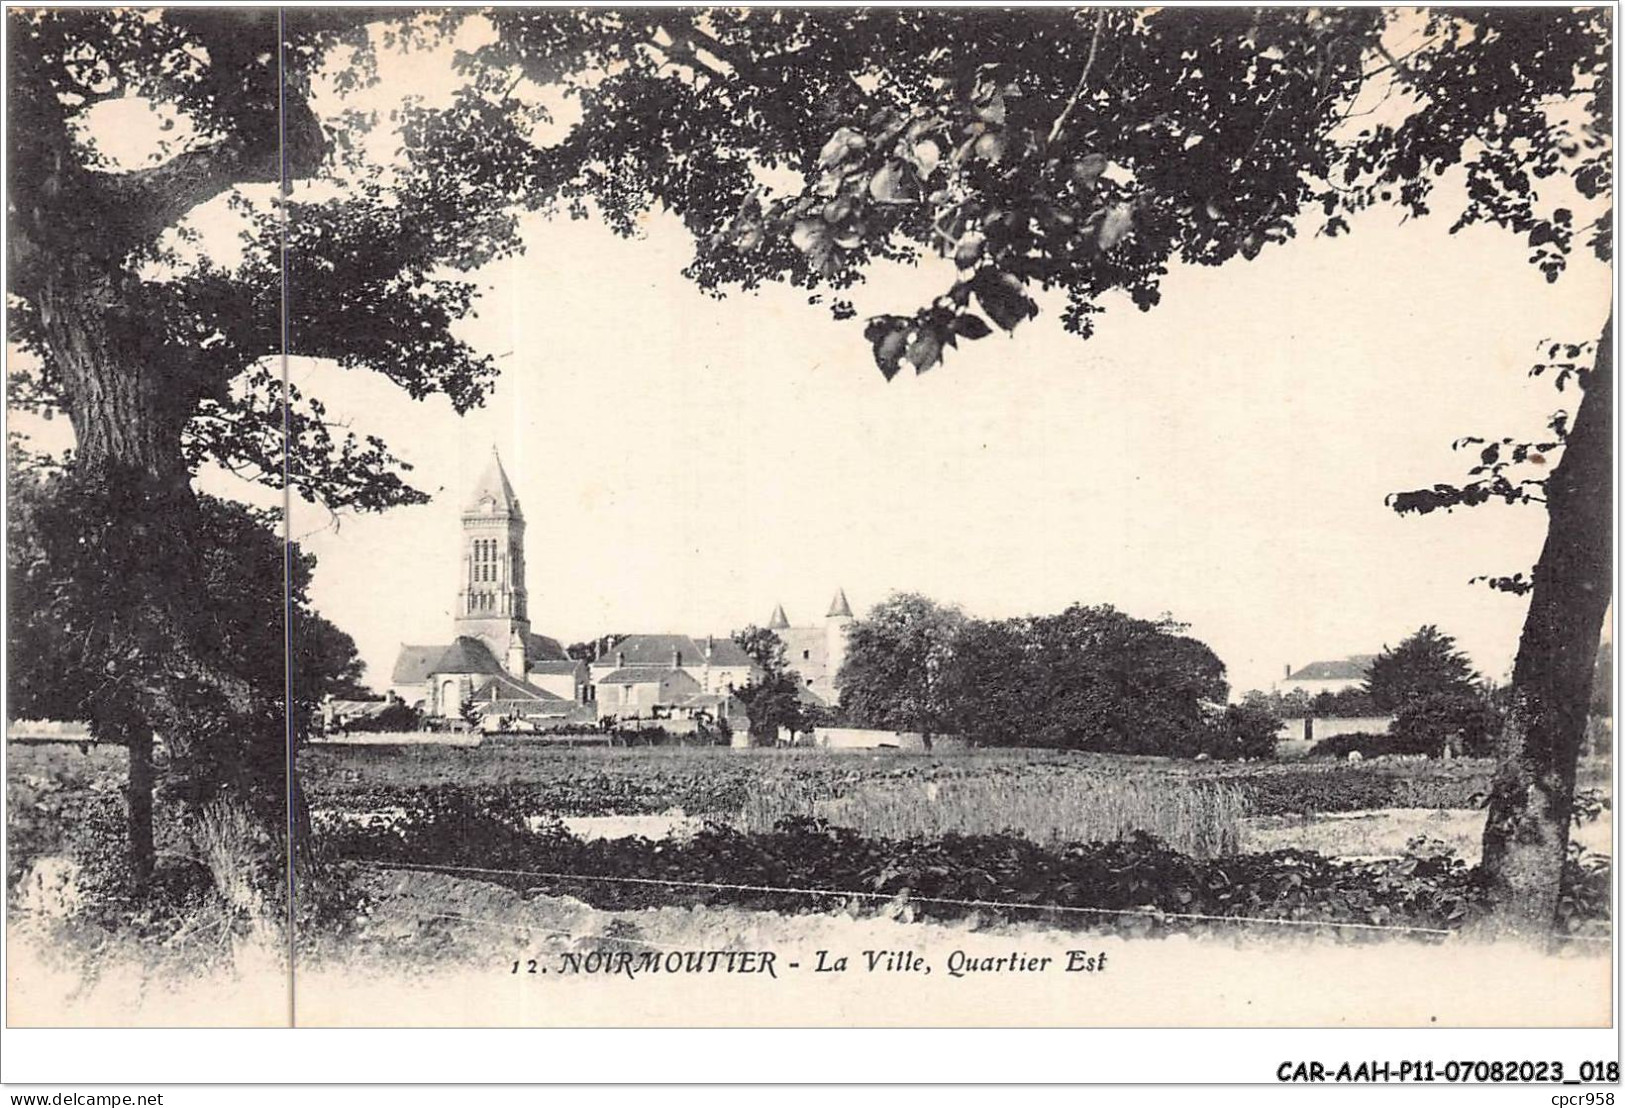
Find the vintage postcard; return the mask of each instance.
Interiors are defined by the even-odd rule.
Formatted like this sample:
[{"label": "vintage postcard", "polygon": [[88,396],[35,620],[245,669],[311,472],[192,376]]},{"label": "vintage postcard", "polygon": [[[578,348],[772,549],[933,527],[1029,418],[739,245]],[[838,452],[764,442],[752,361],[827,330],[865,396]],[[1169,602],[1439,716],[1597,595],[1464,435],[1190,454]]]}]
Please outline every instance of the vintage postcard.
[{"label": "vintage postcard", "polygon": [[[333,7],[7,7],[6,1019],[12,1027],[1607,1027],[1613,1022],[1613,9],[1606,7]],[[1528,1058],[1438,1080],[1616,1081],[1610,1062]]]}]

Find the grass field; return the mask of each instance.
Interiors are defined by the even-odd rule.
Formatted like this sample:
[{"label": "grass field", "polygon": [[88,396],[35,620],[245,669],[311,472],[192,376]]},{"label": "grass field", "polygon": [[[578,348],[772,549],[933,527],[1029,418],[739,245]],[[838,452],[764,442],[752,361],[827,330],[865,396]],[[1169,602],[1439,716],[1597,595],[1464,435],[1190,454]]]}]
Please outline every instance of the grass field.
[{"label": "grass field", "polygon": [[[448,792],[524,808],[529,814],[565,817],[630,817],[672,813],[762,832],[788,817],[811,817],[879,838],[1011,832],[1041,844],[1110,840],[1141,830],[1194,857],[1217,857],[1243,849],[1249,839],[1276,849],[1292,844],[1290,820],[1262,838],[1249,832],[1249,820],[1396,809],[1468,811],[1478,806],[1490,783],[1490,761],[1210,763],[1030,750],[1006,750],[945,754],[684,748],[561,749],[501,740],[476,747],[317,747],[305,751],[300,764],[308,793],[317,809],[354,813],[383,811],[409,797]],[[1607,787],[1608,769],[1600,761],[1582,767],[1582,788]],[[1317,849],[1327,845],[1328,832],[1316,831]]]},{"label": "grass field", "polygon": [[[1040,844],[1105,840],[1144,830],[1194,858],[1289,846],[1357,857],[1389,853],[1401,831],[1431,832],[1414,813],[1450,812],[1448,841],[1464,846],[1476,837],[1477,813],[1493,767],[1487,759],[1446,762],[1343,762],[1209,763],[1029,750],[980,751],[954,754],[693,748],[555,748],[514,740],[494,740],[477,747],[421,745],[306,748],[300,756],[301,779],[316,811],[350,814],[390,810],[406,799],[447,792],[524,808],[531,815],[554,817],[630,817],[680,813],[692,823],[719,822],[746,831],[766,831],[787,817],[812,817],[877,838],[1011,832]],[[119,749],[13,744],[7,754],[13,861],[63,851],[83,812],[118,805],[124,762]],[[1580,788],[1608,790],[1609,768],[1603,760],[1582,763]],[[1595,826],[1584,838],[1594,848],[1608,845]],[[1339,813],[1362,813],[1358,820],[1325,819]]]},{"label": "grass field", "polygon": [[[1339,923],[1456,928],[1473,913],[1471,876],[1491,769],[1489,761],[1218,764],[1024,750],[943,754],[694,748],[566,748],[499,740],[471,748],[432,745],[309,747],[298,764],[325,857],[338,864],[308,904],[321,904],[324,922],[301,930],[302,957],[353,982],[360,967],[474,968],[483,973],[536,941],[528,920],[554,910],[593,913],[593,933],[649,934],[687,945],[726,944],[768,919],[787,936],[844,935],[881,925],[938,928],[965,941],[1082,928],[1132,942],[1199,929],[1227,939],[1243,934],[1224,917],[1245,917],[1250,940],[1281,938],[1257,918],[1311,923],[1318,938],[1363,939]],[[10,906],[25,938],[61,970],[51,981],[120,983],[141,1012],[149,980],[184,981],[199,972],[231,974],[245,985],[276,979],[274,926],[234,898],[230,860],[209,862],[242,836],[160,820],[160,861],[191,857],[214,875],[214,893],[174,904],[162,917],[97,906],[83,880],[119,853],[124,758],[120,750],[11,745],[8,754]],[[1607,864],[1595,869],[1565,926],[1594,938],[1606,935]],[[1584,848],[1607,852],[1612,826],[1607,816],[1575,833]],[[718,892],[734,881],[739,889],[859,890],[858,896]],[[1609,766],[1595,761],[1581,767],[1581,788],[1607,790]],[[410,878],[412,865],[450,868],[440,879]],[[76,1013],[76,987],[49,1002]],[[570,879],[538,885],[534,871],[557,871]],[[1018,900],[1017,910],[954,907]],[[624,875],[656,879],[644,886],[614,885]],[[650,921],[685,920],[670,936]]]}]

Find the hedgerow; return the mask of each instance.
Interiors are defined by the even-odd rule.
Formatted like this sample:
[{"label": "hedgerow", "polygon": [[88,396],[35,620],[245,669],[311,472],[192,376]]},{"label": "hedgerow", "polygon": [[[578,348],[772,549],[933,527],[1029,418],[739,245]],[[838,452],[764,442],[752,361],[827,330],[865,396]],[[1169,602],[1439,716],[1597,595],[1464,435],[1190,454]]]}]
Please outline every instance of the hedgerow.
[{"label": "hedgerow", "polygon": [[[525,890],[566,893],[603,909],[627,909],[676,904],[717,904],[789,912],[825,910],[854,900],[866,904],[903,901],[918,915],[936,918],[1050,919],[1128,934],[1229,930],[1244,920],[1294,920],[1292,929],[1355,939],[1386,935],[1357,925],[1451,930],[1473,920],[1483,901],[1476,873],[1447,851],[1420,841],[1401,859],[1355,863],[1295,850],[1197,861],[1141,834],[1120,841],[1047,848],[1013,835],[956,835],[889,842],[807,819],[787,820],[770,832],[748,834],[715,824],[684,840],[577,839],[556,824],[531,831],[523,807],[475,805],[458,796],[431,794],[399,818],[335,828],[327,842],[333,857],[361,862],[436,867]],[[1571,933],[1603,929],[1609,888],[1606,863],[1579,866],[1577,857],[1570,866],[1564,925]]]}]

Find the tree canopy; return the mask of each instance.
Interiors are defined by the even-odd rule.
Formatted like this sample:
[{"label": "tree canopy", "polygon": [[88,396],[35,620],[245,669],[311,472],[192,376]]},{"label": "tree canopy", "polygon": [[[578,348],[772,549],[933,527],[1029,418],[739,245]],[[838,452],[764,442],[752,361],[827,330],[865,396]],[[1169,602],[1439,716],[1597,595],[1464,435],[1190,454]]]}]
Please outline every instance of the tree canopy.
[{"label": "tree canopy", "polygon": [[733,640],[752,659],[758,670],[744,687],[734,690],[734,694],[745,706],[753,742],[770,744],[779,741],[781,729],[796,733],[805,730],[815,717],[812,707],[804,698],[802,682],[798,675],[787,667],[784,641],[771,629],[750,625],[734,633]]},{"label": "tree canopy", "polygon": [[[1216,265],[1306,232],[1344,234],[1353,213],[1386,202],[1421,215],[1445,173],[1462,173],[1469,197],[1454,226],[1493,222],[1526,237],[1534,263],[1555,278],[1577,244],[1607,259],[1611,225],[1606,206],[1586,222],[1552,177],[1568,182],[1580,201],[1603,198],[1611,185],[1608,18],[1600,9],[1366,9],[775,10],[493,13],[498,41],[469,54],[476,85],[415,147],[444,180],[517,180],[527,204],[585,214],[590,206],[627,234],[657,204],[678,214],[697,239],[691,275],[708,289],[784,280],[818,291],[838,317],[853,311],[841,294],[874,260],[953,257],[961,275],[917,314],[868,320],[879,368],[929,370],[959,341],[1014,327],[1037,312],[1033,289],[1066,291],[1065,326],[1086,336],[1112,292],[1151,309],[1170,263]],[[524,78],[579,102],[580,118],[563,141],[538,148],[524,138],[533,107],[518,92]],[[481,135],[505,154],[496,163],[465,145],[437,151],[432,140],[452,128]]]},{"label": "tree canopy", "polygon": [[942,732],[951,728],[953,693],[943,680],[953,655],[954,645],[967,619],[958,608],[940,604],[920,594],[904,593],[886,598],[848,628],[846,654],[837,679],[842,713],[857,726],[930,733]]},{"label": "tree canopy", "polygon": [[1108,606],[1073,605],[1058,614],[970,625],[949,669],[957,716],[969,736],[988,745],[1030,745],[1126,754],[1193,755],[1202,750],[1213,712],[1222,706],[1228,694],[1224,665],[1208,646],[1186,635],[1187,627],[1167,618],[1145,621]]},{"label": "tree canopy", "polygon": [[1426,697],[1446,694],[1477,697],[1479,677],[1467,656],[1458,650],[1454,638],[1441,632],[1433,625],[1424,625],[1393,648],[1386,647],[1373,661],[1367,676],[1365,691],[1375,707],[1384,712],[1396,712]]},{"label": "tree canopy", "polygon": [[[1233,749],[1260,753],[1255,713],[1216,720],[1228,692],[1223,664],[1206,645],[1185,635],[1186,627],[1169,619],[1139,620],[1108,606],[1072,605],[1060,614],[981,621],[912,593],[892,597],[852,625],[840,682],[842,710],[859,725],[956,734],[980,746],[1035,746],[1114,753],[1191,756],[1204,750],[1232,749],[1219,736],[1234,735]],[[1272,749],[1275,724],[1266,728]]]},{"label": "tree canopy", "polygon": [[[121,544],[133,570],[106,615],[149,642],[115,731],[163,728],[230,744],[234,706],[253,689],[205,608],[204,522],[187,483],[205,461],[332,506],[377,509],[421,498],[384,442],[335,425],[320,401],[283,382],[272,360],[303,355],[381,373],[418,399],[440,393],[461,411],[483,400],[496,369],[455,334],[475,302],[467,271],[517,249],[516,210],[594,215],[628,235],[657,206],[679,215],[697,244],[689,275],[711,291],[789,281],[843,319],[855,313],[845,293],[874,262],[952,257],[957,274],[929,305],[864,322],[882,372],[932,369],[951,348],[1034,317],[1042,289],[1064,294],[1063,326],[1086,337],[1114,297],[1150,310],[1171,264],[1225,264],[1305,233],[1344,234],[1370,205],[1423,214],[1447,177],[1466,184],[1454,227],[1490,222],[1524,238],[1533,264],[1554,280],[1577,248],[1611,261],[1611,28],[1608,8],[1358,9],[454,9],[10,9],[9,340],[38,360],[34,379],[14,379],[13,402],[61,407],[73,422],[76,452],[58,522],[75,542]],[[1612,334],[1605,327],[1590,368],[1568,357],[1585,393],[1577,415],[1552,429],[1560,460],[1539,487],[1552,527],[1533,585],[1485,861],[1514,884],[1561,871],[1575,747],[1608,591]],[[372,119],[342,99],[374,78],[377,51],[440,43],[474,19],[492,32],[459,59],[465,81],[448,108],[403,102],[391,121],[400,149],[387,167],[364,157]],[[163,121],[169,140],[146,165],[115,165],[92,137],[109,113],[145,107]],[[193,216],[224,205],[244,229],[238,256],[198,252]],[[1499,451],[1468,500],[1504,495]],[[122,664],[107,654],[84,658],[83,682]],[[1550,919],[1555,875],[1528,910]],[[932,721],[934,693],[915,700],[912,715]],[[1453,505],[1450,487],[1411,506]],[[113,557],[78,574],[119,571]]]}]

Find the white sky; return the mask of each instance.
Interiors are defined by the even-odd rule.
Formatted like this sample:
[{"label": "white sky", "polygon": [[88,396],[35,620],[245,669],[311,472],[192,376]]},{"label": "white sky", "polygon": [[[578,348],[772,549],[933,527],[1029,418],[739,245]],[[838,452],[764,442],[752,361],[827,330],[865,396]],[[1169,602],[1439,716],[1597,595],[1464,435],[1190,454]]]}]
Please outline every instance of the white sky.
[{"label": "white sky", "polygon": [[[1429,621],[1455,635],[1487,674],[1508,669],[1525,605],[1467,578],[1529,568],[1539,551],[1544,513],[1498,506],[1401,519],[1383,504],[1386,493],[1461,477],[1470,461],[1448,445],[1462,434],[1534,434],[1565,398],[1525,374],[1543,337],[1592,338],[1607,311],[1607,272],[1587,265],[1549,287],[1507,236],[1483,230],[1450,237],[1441,218],[1402,226],[1386,211],[1367,218],[1351,239],[1305,240],[1223,269],[1175,270],[1160,307],[1144,315],[1123,304],[1087,343],[1064,333],[1052,309],[1016,331],[969,345],[927,376],[882,380],[858,322],[838,323],[785,287],[715,302],[679,278],[688,250],[680,226],[654,220],[645,239],[623,242],[595,224],[534,221],[523,258],[496,267],[469,338],[503,358],[504,374],[487,407],[459,420],[443,401],[415,402],[377,377],[296,364],[295,379],[391,442],[436,501],[305,535],[304,546],[319,556],[314,601],[358,640],[373,680],[384,680],[398,642],[445,639],[455,592],[459,506],[495,443],[527,512],[530,604],[535,629],[571,641],[610,631],[725,631],[765,618],[781,599],[795,623],[819,618],[838,583],[862,612],[892,590],[919,590],[989,618],[1101,602],[1147,617],[1170,611],[1219,653],[1237,690],[1268,684],[1285,665],[1379,649]],[[941,275],[901,270],[861,290],[859,312],[914,308],[941,288]],[[297,535],[324,522],[309,512],[294,522]]]},{"label": "white sky", "polygon": [[[892,590],[918,590],[986,617],[1055,611],[1072,602],[1110,603],[1139,616],[1172,613],[1219,653],[1237,691],[1269,685],[1287,665],[1377,650],[1429,621],[1455,636],[1487,675],[1508,671],[1525,604],[1467,579],[1528,569],[1539,552],[1544,513],[1503,507],[1401,519],[1383,504],[1386,493],[1462,478],[1471,459],[1449,449],[1460,435],[1539,435],[1549,412],[1575,400],[1525,376],[1543,338],[1583,341],[1598,335],[1611,294],[1607,269],[1583,259],[1549,287],[1511,234],[1484,228],[1448,236],[1452,207],[1441,201],[1442,216],[1401,224],[1395,211],[1368,212],[1348,239],[1303,239],[1219,269],[1174,269],[1152,313],[1116,302],[1087,343],[1062,332],[1057,302],[1014,333],[967,344],[926,376],[882,380],[862,333],[861,315],[918,308],[952,280],[942,265],[880,271],[855,296],[861,319],[840,323],[787,287],[713,301],[679,276],[691,248],[675,219],[652,218],[642,240],[619,240],[598,224],[526,219],[526,254],[478,274],[486,289],[465,337],[501,358],[504,374],[486,407],[460,419],[441,398],[417,403],[379,376],[295,360],[292,378],[361,432],[382,434],[436,499],[429,505],[342,520],[297,502],[293,533],[318,559],[315,606],[356,638],[373,684],[383,686],[399,643],[447,640],[456,585],[459,506],[495,444],[525,509],[532,626],[567,642],[613,631],[723,632],[765,619],[780,600],[795,623],[815,621],[841,584],[860,615]],[[209,475],[209,488],[264,503],[265,492]],[[400,92],[387,63],[379,102]],[[429,68],[414,60],[414,91],[427,87]]]}]

